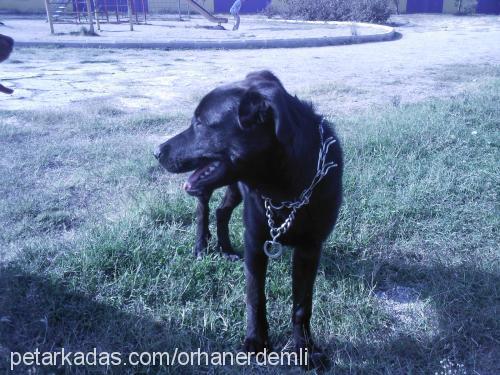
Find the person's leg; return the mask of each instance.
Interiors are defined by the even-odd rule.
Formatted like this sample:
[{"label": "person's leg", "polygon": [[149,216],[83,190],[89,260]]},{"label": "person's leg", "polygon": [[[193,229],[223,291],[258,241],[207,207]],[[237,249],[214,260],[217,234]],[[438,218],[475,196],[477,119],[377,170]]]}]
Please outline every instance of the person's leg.
[{"label": "person's leg", "polygon": [[235,24],[233,28],[233,31],[235,31],[239,29],[240,19],[240,17],[238,13],[235,13],[234,16],[235,20]]}]

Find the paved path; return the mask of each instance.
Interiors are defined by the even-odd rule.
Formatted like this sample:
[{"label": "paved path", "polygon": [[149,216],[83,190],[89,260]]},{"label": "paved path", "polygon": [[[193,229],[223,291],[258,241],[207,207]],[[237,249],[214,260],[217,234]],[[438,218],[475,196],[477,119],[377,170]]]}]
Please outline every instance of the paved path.
[{"label": "paved path", "polygon": [[269,19],[261,16],[243,16],[241,28],[237,31],[218,29],[202,17],[196,16],[182,22],[164,17],[149,20],[147,24],[136,25],[134,31],[130,31],[127,23],[117,24],[107,23],[101,24],[101,31],[97,31],[99,36],[89,36],[78,31],[89,25],[77,24],[55,24],[56,34],[51,36],[47,22],[42,18],[21,19],[13,17],[4,19],[9,28],[8,33],[22,46],[36,46],[55,45],[68,47],[123,48],[200,49],[210,49],[219,48],[230,49],[253,48],[290,48],[332,45],[393,39],[393,28],[379,25],[345,23],[323,23],[287,22]]},{"label": "paved path", "polygon": [[[271,69],[282,79],[287,88],[305,98],[311,99],[326,113],[355,113],[372,105],[389,106],[395,103],[413,102],[432,96],[449,95],[457,92],[471,80],[481,79],[482,69],[500,62],[500,16],[460,17],[443,15],[412,15],[394,19],[406,25],[398,28],[404,37],[392,42],[315,48],[219,51],[102,50],[76,49],[20,48],[13,53],[10,60],[0,65],[0,79],[4,85],[17,89],[12,96],[0,95],[0,109],[42,109],[68,106],[72,107],[94,105],[118,107],[129,111],[161,112],[190,114],[203,94],[220,83],[243,78],[247,72],[259,69]],[[478,66],[476,73],[464,69],[461,75],[460,68],[470,64]]]}]

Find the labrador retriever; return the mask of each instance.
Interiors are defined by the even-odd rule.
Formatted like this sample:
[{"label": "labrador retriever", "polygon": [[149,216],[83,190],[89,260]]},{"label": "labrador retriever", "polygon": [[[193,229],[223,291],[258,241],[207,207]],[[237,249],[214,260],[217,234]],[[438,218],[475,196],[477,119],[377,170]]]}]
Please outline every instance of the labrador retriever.
[{"label": "labrador retriever", "polygon": [[314,284],[323,243],[332,231],[337,219],[342,197],[342,151],[334,131],[325,119],[314,111],[312,105],[289,94],[276,76],[267,70],[248,74],[244,80],[221,86],[208,93],[198,105],[187,129],[159,146],[154,153],[161,165],[172,174],[194,171],[185,183],[185,191],[198,195],[229,184],[233,190],[237,181],[244,201],[245,248],[244,254],[246,285],[247,325],[244,350],[253,353],[263,352],[270,347],[266,314],[265,277],[269,258],[277,256],[283,251],[282,245],[293,247],[292,283],[293,295],[292,320],[295,351],[308,353],[308,366],[318,368],[327,368],[327,357],[313,342],[310,330]]}]

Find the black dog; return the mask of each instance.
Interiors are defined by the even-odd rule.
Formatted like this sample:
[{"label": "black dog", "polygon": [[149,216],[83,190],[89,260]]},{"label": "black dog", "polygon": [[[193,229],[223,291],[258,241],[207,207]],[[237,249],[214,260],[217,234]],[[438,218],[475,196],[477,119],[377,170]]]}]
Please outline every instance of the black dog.
[{"label": "black dog", "polygon": [[[0,62],[1,62],[7,59],[12,51],[14,43],[13,39],[7,36],[0,34]],[[0,84],[0,92],[4,93],[9,94],[13,93],[13,90],[7,88]]]},{"label": "black dog", "polygon": [[[310,366],[325,367],[327,358],[313,343],[310,331],[313,288],[323,242],[331,232],[336,222],[341,201],[342,183],[342,151],[333,131],[322,117],[315,113],[311,105],[289,94],[278,79],[268,71],[250,73],[245,80],[216,88],[203,98],[196,109],[189,128],[158,147],[154,155],[169,172],[179,173],[195,170],[184,187],[188,192],[200,194],[205,191],[239,181],[244,200],[245,246],[245,263],[247,303],[247,331],[244,348],[248,352],[261,352],[269,346],[266,312],[265,283],[268,254],[280,251],[277,242],[294,247],[293,262],[293,300],[292,319],[295,350],[308,349]],[[284,223],[282,229],[275,229],[271,238],[269,225],[275,228]]]}]

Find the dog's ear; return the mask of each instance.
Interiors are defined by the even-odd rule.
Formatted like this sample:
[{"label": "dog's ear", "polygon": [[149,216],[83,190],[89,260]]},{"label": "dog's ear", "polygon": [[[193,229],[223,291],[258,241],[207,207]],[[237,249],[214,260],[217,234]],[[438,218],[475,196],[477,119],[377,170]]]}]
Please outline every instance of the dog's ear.
[{"label": "dog's ear", "polygon": [[271,109],[263,96],[257,90],[248,90],[241,99],[238,110],[238,114],[240,126],[244,129],[248,129],[254,126],[259,126],[270,120]]},{"label": "dog's ear", "polygon": [[280,84],[266,84],[250,88],[243,96],[239,104],[238,113],[239,121],[241,128],[248,129],[255,126],[274,125],[276,135],[279,141],[284,143],[289,141],[291,136],[290,127],[291,123],[287,110],[286,99],[287,93]]}]

